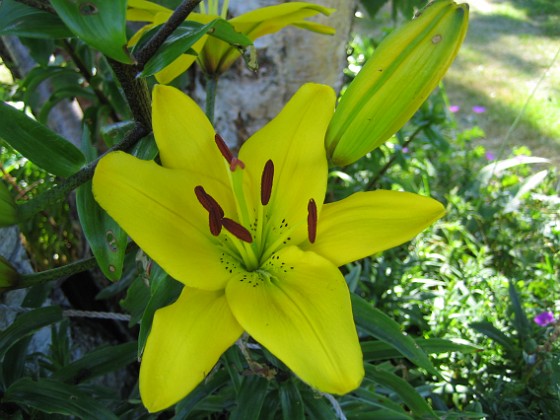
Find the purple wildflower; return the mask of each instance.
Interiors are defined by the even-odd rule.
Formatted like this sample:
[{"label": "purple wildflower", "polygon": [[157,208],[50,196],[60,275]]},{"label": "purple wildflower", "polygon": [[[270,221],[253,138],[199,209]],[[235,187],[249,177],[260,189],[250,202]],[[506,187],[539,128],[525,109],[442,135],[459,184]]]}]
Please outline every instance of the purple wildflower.
[{"label": "purple wildflower", "polygon": [[477,114],[480,114],[486,112],[486,108],[484,106],[476,105],[472,107],[472,111]]},{"label": "purple wildflower", "polygon": [[449,106],[449,110],[451,113],[455,113],[459,111],[460,110],[460,106],[458,105],[451,105]]},{"label": "purple wildflower", "polygon": [[485,156],[488,161],[496,160],[494,159],[496,158],[494,154],[495,153],[493,153],[489,151],[485,153]]},{"label": "purple wildflower", "polygon": [[534,319],[534,322],[540,326],[544,327],[545,326],[554,322],[555,322],[555,319],[553,313],[549,311],[547,311],[537,315]]}]

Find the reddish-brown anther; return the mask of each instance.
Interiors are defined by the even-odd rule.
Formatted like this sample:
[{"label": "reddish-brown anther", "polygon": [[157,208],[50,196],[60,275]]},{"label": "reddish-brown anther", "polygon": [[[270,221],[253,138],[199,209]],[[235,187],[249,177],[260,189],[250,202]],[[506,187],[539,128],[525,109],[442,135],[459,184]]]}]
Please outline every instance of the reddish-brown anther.
[{"label": "reddish-brown anther", "polygon": [[232,152],[227,145],[224,140],[220,135],[216,133],[215,136],[215,142],[218,147],[218,148],[223,156],[230,165],[231,165],[232,161],[234,158],[234,156]]},{"label": "reddish-brown anther", "polygon": [[223,218],[221,221],[222,226],[236,237],[241,240],[248,243],[252,243],[252,236],[250,232],[244,227],[238,223],[231,219],[227,218]]},{"label": "reddish-brown anther", "polygon": [[201,204],[209,213],[213,212],[218,215],[220,219],[225,215],[224,211],[216,200],[206,192],[202,186],[196,186],[194,189],[196,197]]},{"label": "reddish-brown anther", "polygon": [[261,179],[261,203],[263,206],[267,205],[270,199],[273,185],[274,167],[272,160],[269,159],[265,164]]},{"label": "reddish-brown anther", "polygon": [[213,236],[217,236],[220,234],[222,227],[222,219],[219,215],[215,210],[211,210],[209,213],[209,225],[210,231]]},{"label": "reddish-brown anther", "polygon": [[307,219],[308,225],[308,238],[311,243],[315,243],[317,228],[317,207],[314,199],[310,199],[308,203],[308,215]]}]

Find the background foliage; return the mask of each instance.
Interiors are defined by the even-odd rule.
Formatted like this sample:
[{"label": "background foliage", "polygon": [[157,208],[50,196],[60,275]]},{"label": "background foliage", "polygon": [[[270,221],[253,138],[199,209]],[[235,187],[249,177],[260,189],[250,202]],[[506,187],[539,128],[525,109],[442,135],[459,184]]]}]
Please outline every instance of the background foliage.
[{"label": "background foliage", "polygon": [[[532,318],[545,311],[559,314],[560,242],[560,206],[558,170],[545,159],[532,156],[528,148],[516,148],[497,158],[480,143],[485,133],[476,125],[465,129],[457,125],[442,85],[393,139],[355,164],[345,168],[335,168],[330,172],[329,197],[332,201],[359,191],[381,188],[409,191],[431,196],[446,204],[447,217],[409,243],[342,268],[353,295],[353,305],[366,363],[366,379],[360,390],[339,398],[317,394],[291,374],[283,364],[250,340],[227,351],[218,367],[201,386],[160,418],[316,418],[482,418],[551,418],[560,411],[560,322],[539,326]],[[19,316],[2,306],[0,313],[11,320],[0,333],[0,418],[152,418],[140,404],[136,381],[138,344],[145,341],[154,311],[174,300],[181,286],[136,249],[127,250],[121,279],[111,283],[98,269],[73,275],[63,283],[49,283],[27,288]],[[28,74],[1,85],[2,100],[27,104],[38,121],[44,121],[58,101],[75,97],[84,110],[84,155],[101,153],[122,137],[122,123],[133,119],[107,58],[78,39],[68,39],[63,26],[52,17],[36,30],[49,36],[27,39],[28,33],[18,33],[39,65]],[[47,208],[19,226],[34,268],[39,272],[82,258],[86,244],[73,198]],[[61,181],[30,162],[2,141],[1,165],[4,181],[20,202],[29,200]],[[373,39],[357,35],[351,42],[346,77],[349,82],[380,41],[381,33]],[[404,1],[366,3],[363,25],[375,16],[384,3],[390,3],[393,21],[422,2]],[[129,314],[127,322],[117,319],[77,318],[84,310]],[[35,88],[46,81],[52,83],[54,93],[43,103],[35,103]],[[137,153],[154,153],[148,136]],[[91,334],[87,349],[76,336]],[[382,32],[390,31],[393,23],[388,20]],[[14,3],[4,0],[2,7]]]}]

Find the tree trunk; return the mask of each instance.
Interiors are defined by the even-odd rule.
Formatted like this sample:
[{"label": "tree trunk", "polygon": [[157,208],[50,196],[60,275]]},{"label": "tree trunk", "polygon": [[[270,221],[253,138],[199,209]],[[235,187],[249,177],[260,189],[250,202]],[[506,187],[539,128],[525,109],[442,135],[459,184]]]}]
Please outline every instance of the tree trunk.
[{"label": "tree trunk", "polygon": [[[255,42],[259,66],[258,72],[254,73],[247,69],[241,59],[219,80],[216,104],[216,119],[215,123],[217,130],[232,146],[239,145],[276,115],[302,84],[311,82],[327,84],[338,90],[342,81],[342,71],[346,64],[346,47],[355,6],[352,0],[314,0],[310,2],[337,9],[330,17],[318,16],[315,20],[336,28],[336,33],[333,37],[291,27],[286,28],[277,33],[260,38]],[[278,0],[250,0],[241,2],[233,2],[229,9],[231,14],[235,16],[260,7],[278,4]],[[196,97],[205,97],[201,87],[198,88]]]}]

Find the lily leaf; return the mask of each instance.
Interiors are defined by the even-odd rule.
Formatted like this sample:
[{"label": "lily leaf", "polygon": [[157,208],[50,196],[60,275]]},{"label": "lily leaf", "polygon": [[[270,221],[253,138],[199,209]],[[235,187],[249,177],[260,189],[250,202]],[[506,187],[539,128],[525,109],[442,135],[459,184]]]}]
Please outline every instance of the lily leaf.
[{"label": "lily leaf", "polygon": [[126,0],[99,0],[81,1],[51,0],[51,3],[61,18],[71,30],[75,34],[85,42],[115,60],[128,64],[132,63],[132,59],[126,47],[127,42],[126,29]]},{"label": "lily leaf", "polygon": [[[416,339],[415,342],[428,354],[438,354],[451,352],[470,353],[478,351],[480,350],[472,345],[457,343],[449,340],[437,338],[433,338],[431,339]],[[362,350],[364,355],[364,360],[368,361],[393,359],[402,357],[402,354],[391,345],[382,341],[366,341],[361,343]]]},{"label": "lily leaf", "polygon": [[[112,281],[116,281],[120,278],[122,274],[124,258],[127,244],[127,235],[121,227],[98,205],[93,196],[92,189],[92,183],[89,181],[79,187],[76,194],[76,203],[78,214],[84,233],[99,266],[105,276]],[[96,154],[90,144],[90,133],[88,128],[84,125],[83,147],[87,149],[86,152],[90,161],[94,159]]]},{"label": "lily leaf", "polygon": [[83,154],[71,143],[58,135],[45,126],[27,116],[24,112],[18,110],[11,106],[0,102],[0,137],[25,157],[40,167],[57,176],[68,177],[80,169],[85,162]]},{"label": "lily leaf", "polygon": [[12,0],[3,0],[0,4],[0,35],[12,35],[16,36],[34,38],[55,39],[73,37],[72,33],[60,19],[56,16],[47,12],[34,8]]},{"label": "lily leaf", "polygon": [[22,378],[14,383],[8,388],[3,396],[2,401],[5,403],[11,402],[19,405],[31,407],[48,414],[59,414],[81,418],[92,418],[117,419],[117,417],[100,403],[96,401],[86,393],[77,388],[75,385],[66,384],[50,379],[41,379],[34,381],[29,378]]},{"label": "lily leaf", "polygon": [[[187,21],[181,24],[166,40],[151,59],[147,62],[139,76],[147,77],[155,74],[170,64],[182,54],[188,52],[194,45],[198,41],[207,34],[222,40],[240,48],[252,45],[252,41],[244,35],[236,31],[231,24],[222,19],[216,19],[206,24],[191,21]],[[150,37],[160,28],[156,27],[149,31],[140,41],[136,46],[135,50],[142,47]]]},{"label": "lily leaf", "polygon": [[32,311],[21,314],[15,320],[8,328],[0,332],[0,359],[4,358],[4,355],[10,348],[21,340],[37,331],[39,329],[59,321],[62,319],[62,310],[57,306],[39,308]]},{"label": "lily leaf", "polygon": [[351,297],[354,316],[357,325],[370,335],[390,345],[400,352],[405,357],[418,366],[439,377],[441,376],[431,362],[426,354],[412,338],[403,334],[398,324],[384,313],[373,307],[360,297],[352,293]]},{"label": "lily leaf", "polygon": [[430,406],[424,399],[408,382],[391,372],[380,369],[372,365],[366,364],[365,367],[366,373],[366,377],[382,386],[390,389],[395,392],[410,409],[416,418],[430,419],[434,419],[438,418]]},{"label": "lily leaf", "polygon": [[142,316],[138,340],[138,357],[140,358],[145,346],[152,325],[154,314],[156,310],[173,302],[177,297],[182,289],[182,284],[174,280],[163,271],[157,264],[153,263],[150,276],[151,295]]},{"label": "lily leaf", "polygon": [[232,410],[230,418],[232,420],[244,420],[259,419],[261,410],[267,393],[268,380],[263,377],[255,375],[250,376],[245,376],[242,381],[237,397],[237,406]]},{"label": "lily leaf", "polygon": [[53,374],[52,378],[64,382],[75,384],[85,380],[88,380],[107,373],[118,370],[128,365],[136,360],[136,345],[135,341],[118,345],[98,348],[82,357],[80,359],[65,366]]}]

